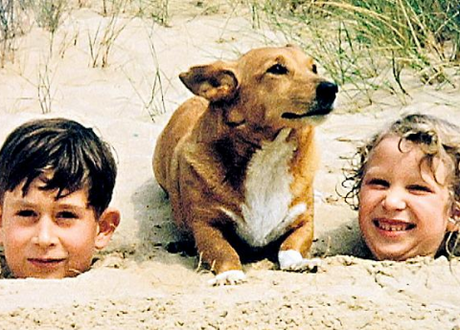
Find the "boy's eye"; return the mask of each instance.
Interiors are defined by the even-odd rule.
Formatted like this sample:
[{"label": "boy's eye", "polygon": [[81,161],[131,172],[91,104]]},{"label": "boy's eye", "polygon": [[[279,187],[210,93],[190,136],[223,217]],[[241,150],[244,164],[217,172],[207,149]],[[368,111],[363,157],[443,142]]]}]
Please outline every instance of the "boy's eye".
[{"label": "boy's eye", "polygon": [[32,217],[36,216],[36,213],[32,210],[21,210],[17,212],[17,215],[20,217]]},{"label": "boy's eye", "polygon": [[62,211],[57,214],[57,218],[62,219],[74,219],[78,218],[77,214],[73,212],[69,211]]}]

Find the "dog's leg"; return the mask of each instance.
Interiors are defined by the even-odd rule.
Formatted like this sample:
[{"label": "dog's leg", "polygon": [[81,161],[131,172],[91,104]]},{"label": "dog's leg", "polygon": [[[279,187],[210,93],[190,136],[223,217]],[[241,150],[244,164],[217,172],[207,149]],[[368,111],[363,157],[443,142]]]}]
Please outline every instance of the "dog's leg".
[{"label": "dog's leg", "polygon": [[202,259],[210,265],[212,270],[216,273],[216,277],[208,283],[212,285],[230,285],[237,284],[245,280],[245,276],[242,270],[240,259],[237,253],[227,240],[225,239],[221,230],[204,221],[194,222],[192,229],[196,245]]},{"label": "dog's leg", "polygon": [[[182,218],[191,231],[198,251],[202,260],[209,264],[217,276],[210,284],[217,285],[235,284],[244,281],[245,277],[238,254],[224,236],[222,230],[223,220],[218,220],[224,216],[221,210],[215,211],[216,200],[225,205],[235,206],[238,194],[231,185],[222,178],[223,166],[215,157],[212,149],[206,149],[201,145],[196,144],[188,146],[179,159],[179,166],[180,170],[179,183],[175,200],[177,204],[176,214]],[[206,199],[210,203],[205,205]]]},{"label": "dog's leg", "polygon": [[309,250],[313,240],[313,224],[312,216],[303,214],[302,217],[308,217],[303,222],[302,226],[295,229],[285,240],[281,245],[278,255],[279,265],[280,263],[280,269],[288,271],[309,271],[316,270],[320,263],[320,259],[316,258],[312,259],[304,258],[304,254]]}]

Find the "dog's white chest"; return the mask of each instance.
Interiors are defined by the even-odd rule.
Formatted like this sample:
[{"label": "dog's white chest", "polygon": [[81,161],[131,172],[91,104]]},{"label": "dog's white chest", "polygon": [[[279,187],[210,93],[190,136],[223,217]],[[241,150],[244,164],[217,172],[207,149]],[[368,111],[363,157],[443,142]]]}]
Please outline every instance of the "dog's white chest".
[{"label": "dog's white chest", "polygon": [[241,209],[243,217],[242,221],[238,221],[237,233],[252,246],[263,246],[276,239],[285,233],[287,226],[300,214],[306,211],[306,204],[300,204],[290,209],[290,205],[293,198],[290,188],[293,178],[289,170],[289,164],[294,154],[296,147],[295,143],[286,141],[290,131],[288,128],[279,133],[274,141],[263,145],[261,149],[254,154],[249,164],[245,182],[245,203],[241,204]]}]

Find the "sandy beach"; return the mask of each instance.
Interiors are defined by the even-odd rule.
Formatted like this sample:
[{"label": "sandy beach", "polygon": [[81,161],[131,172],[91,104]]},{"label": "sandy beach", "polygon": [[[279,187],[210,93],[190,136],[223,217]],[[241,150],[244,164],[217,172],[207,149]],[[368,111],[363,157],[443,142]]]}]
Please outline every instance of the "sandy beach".
[{"label": "sandy beach", "polygon": [[[335,110],[316,131],[322,162],[314,184],[318,195],[315,206],[315,239],[311,254],[322,259],[322,264],[316,273],[284,272],[268,260],[243,265],[248,282],[235,286],[212,287],[207,283],[214,275],[194,257],[166,252],[165,246],[180,239],[172,219],[169,202],[154,179],[151,163],[156,139],[176,107],[192,94],[178,80],[178,74],[194,65],[235,58],[252,48],[268,45],[282,45],[289,41],[275,32],[251,27],[250,13],[241,4],[241,10],[216,1],[214,6],[197,5],[197,1],[171,1],[169,26],[161,26],[150,19],[119,15],[113,28],[118,32],[104,66],[102,60],[105,49],[100,42],[103,32],[110,29],[111,17],[101,15],[101,8],[84,4],[66,14],[57,32],[53,35],[32,23],[25,34],[17,38],[14,61],[8,61],[0,72],[1,117],[0,142],[16,126],[30,119],[48,117],[64,117],[74,119],[93,128],[112,145],[116,153],[119,169],[112,205],[120,209],[123,218],[108,248],[100,253],[92,269],[78,277],[60,280],[0,279],[0,329],[424,329],[460,329],[460,264],[458,260],[419,258],[405,262],[373,261],[364,257],[364,249],[357,227],[357,215],[336,192],[343,179],[342,169],[358,144],[380,127],[402,113],[419,111],[448,119],[460,125],[460,74],[454,75],[453,86],[421,85],[409,76],[409,94],[404,105],[395,101],[393,96],[382,93],[380,102],[354,109],[349,98],[339,94]],[[321,67],[320,74],[328,75]]]}]

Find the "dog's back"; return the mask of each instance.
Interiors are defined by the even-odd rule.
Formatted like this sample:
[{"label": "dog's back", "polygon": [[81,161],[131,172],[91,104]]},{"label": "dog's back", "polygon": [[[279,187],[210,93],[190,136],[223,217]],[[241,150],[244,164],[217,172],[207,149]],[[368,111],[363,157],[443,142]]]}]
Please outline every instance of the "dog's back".
[{"label": "dog's back", "polygon": [[205,99],[198,97],[193,97],[184,103],[174,112],[169,121],[157,140],[154,155],[153,167],[155,176],[161,187],[168,193],[172,188],[168,182],[171,182],[167,178],[171,178],[170,172],[172,163],[173,155],[178,148],[178,145],[184,141],[189,135],[197,122],[207,107],[208,103]]}]

